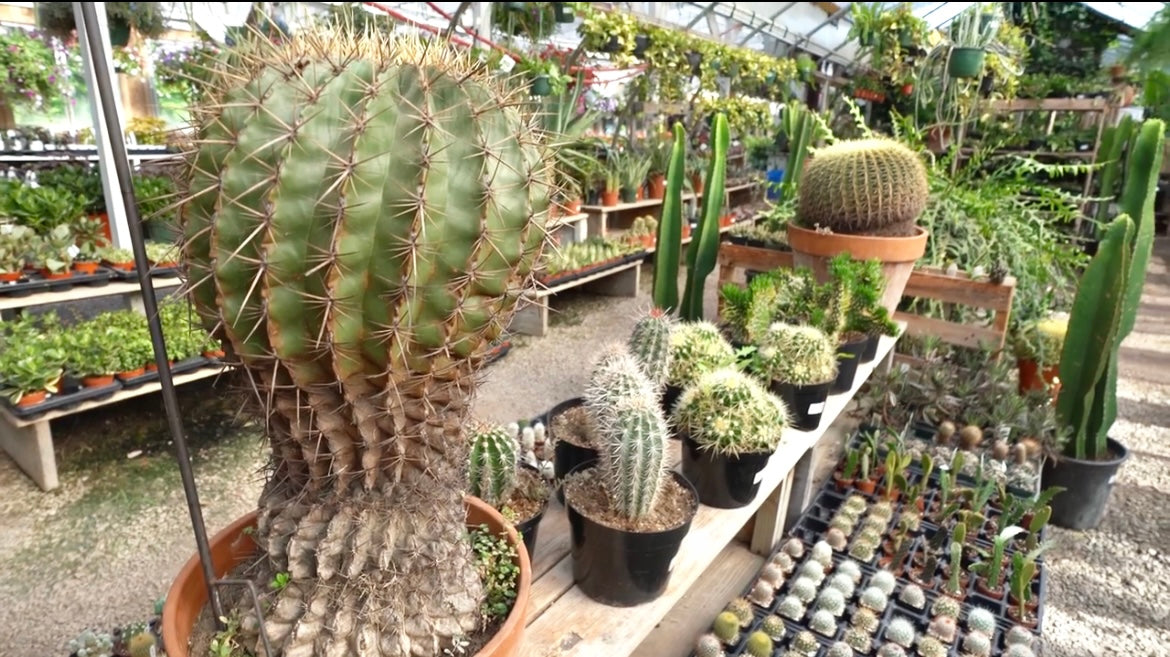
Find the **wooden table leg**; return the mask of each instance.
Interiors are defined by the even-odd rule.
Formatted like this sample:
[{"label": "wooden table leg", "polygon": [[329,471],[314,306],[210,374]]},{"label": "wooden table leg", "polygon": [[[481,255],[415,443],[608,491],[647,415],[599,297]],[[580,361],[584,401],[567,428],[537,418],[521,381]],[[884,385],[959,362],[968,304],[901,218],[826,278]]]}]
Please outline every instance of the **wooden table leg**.
[{"label": "wooden table leg", "polygon": [[767,556],[771,554],[787,529],[786,520],[789,508],[793,477],[791,475],[782,481],[762,504],[755,517],[751,540],[751,551],[757,554]]},{"label": "wooden table leg", "polygon": [[536,298],[522,298],[518,303],[518,308],[512,320],[509,331],[526,335],[543,336],[547,333],[549,321],[549,305],[548,296]]},{"label": "wooden table leg", "polygon": [[50,425],[48,421],[41,421],[25,427],[16,427],[0,418],[0,446],[17,464],[29,476],[44,490],[52,490],[59,486],[57,470],[53,448]]},{"label": "wooden table leg", "polygon": [[788,478],[791,483],[791,489],[788,500],[784,531],[791,529],[810,502],[812,497],[814,456],[815,448],[809,448],[802,456],[793,469]]}]

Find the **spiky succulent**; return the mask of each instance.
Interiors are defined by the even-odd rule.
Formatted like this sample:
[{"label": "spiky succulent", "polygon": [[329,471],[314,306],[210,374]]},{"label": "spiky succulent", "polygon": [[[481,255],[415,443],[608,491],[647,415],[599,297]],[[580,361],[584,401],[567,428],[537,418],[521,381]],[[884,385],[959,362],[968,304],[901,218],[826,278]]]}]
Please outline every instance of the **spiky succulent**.
[{"label": "spiky succulent", "polygon": [[926,604],[926,597],[924,592],[920,586],[913,584],[907,584],[901,590],[898,597],[899,601],[915,609],[924,609]]},{"label": "spiky succulent", "polygon": [[901,617],[895,617],[888,623],[883,636],[886,640],[892,642],[905,648],[910,648],[913,644],[915,639],[916,633],[913,623],[908,619]]},{"label": "spiky succulent", "polygon": [[68,649],[78,657],[110,657],[113,653],[113,638],[107,633],[95,631],[86,629],[79,636],[69,641]]},{"label": "spiky succulent", "polygon": [[1035,657],[1034,651],[1028,646],[1021,644],[1010,644],[1002,654],[1005,657]]},{"label": "spiky succulent", "polygon": [[852,494],[846,498],[842,504],[842,509],[850,509],[858,513],[864,512],[868,506],[868,502],[865,497],[857,494]]},{"label": "spiky succulent", "polygon": [[483,427],[473,433],[470,446],[468,475],[470,492],[497,508],[508,500],[516,486],[517,472],[517,443],[502,427]]},{"label": "spiky succulent", "polygon": [[671,358],[667,382],[672,385],[684,388],[697,380],[704,374],[720,368],[732,366],[736,364],[736,353],[715,325],[708,322],[686,322],[675,325],[670,335]]},{"label": "spiky succulent", "polygon": [[723,657],[724,653],[722,644],[719,638],[712,634],[704,634],[697,640],[694,653],[695,657]]},{"label": "spiky succulent", "polygon": [[741,597],[733,599],[729,602],[725,609],[735,615],[741,627],[746,628],[750,626],[754,619],[754,611],[750,601],[745,598]]},{"label": "spiky succulent", "polygon": [[[265,488],[258,521],[257,543],[267,550],[268,570],[291,573],[292,583],[277,594],[264,616],[280,620],[245,618],[244,628],[267,627],[269,639],[285,653],[334,652],[352,644],[381,645],[421,657],[437,655],[480,628],[485,591],[463,523],[468,414],[487,347],[503,333],[546,241],[545,224],[553,183],[551,154],[518,96],[465,54],[444,43],[406,36],[307,29],[282,40],[248,39],[217,64],[193,117],[195,138],[183,206],[183,251],[190,297],[203,320],[229,343],[266,402],[263,426],[273,449],[273,484]],[[354,554],[349,537],[393,535],[410,526],[410,542],[367,540]],[[250,644],[258,635],[248,628],[239,640]]]},{"label": "spiky succulent", "polygon": [[928,626],[927,632],[929,636],[936,638],[948,644],[954,641],[957,630],[957,625],[954,617],[946,615],[936,615],[931,620]]},{"label": "spiky succulent", "polygon": [[810,558],[814,561],[821,565],[823,570],[832,567],[833,547],[825,540],[821,540],[814,544],[810,550]]},{"label": "spiky succulent", "polygon": [[779,446],[789,414],[782,401],[770,393],[751,377],[730,367],[724,367],[703,374],[686,388],[676,403],[673,414],[674,424],[679,431],[685,432],[703,448],[720,454],[771,453]]},{"label": "spiky succulent", "polygon": [[881,518],[888,523],[894,512],[893,503],[883,500],[870,505],[868,512],[870,516]]},{"label": "spiky succulent", "polygon": [[965,634],[962,643],[962,650],[964,654],[973,657],[989,657],[991,652],[992,646],[991,638],[983,633],[976,632]]},{"label": "spiky succulent", "polygon": [[786,552],[780,551],[773,555],[769,561],[770,564],[775,566],[780,569],[780,571],[786,575],[792,572],[795,568],[795,564],[792,557]]},{"label": "spiky succulent", "polygon": [[825,587],[818,595],[815,606],[819,610],[827,610],[835,617],[842,615],[845,611],[846,601],[845,597],[839,590],[829,587]]},{"label": "spiky succulent", "polygon": [[755,631],[748,636],[745,643],[744,654],[754,657],[770,657],[774,648],[772,639],[765,633],[761,631]]},{"label": "spiky succulent", "polygon": [[888,526],[888,518],[871,513],[864,518],[861,523],[862,530],[872,535],[877,535],[880,539],[880,536]]},{"label": "spiky succulent", "polygon": [[868,654],[872,646],[872,639],[871,634],[860,630],[856,628],[851,628],[844,634],[844,641],[855,651],[860,654]]},{"label": "spiky succulent", "polygon": [[852,534],[856,525],[856,519],[845,515],[839,514],[834,516],[830,522],[829,527],[845,536]]},{"label": "spiky succulent", "polygon": [[814,611],[809,621],[809,628],[819,634],[826,636],[834,636],[837,628],[836,617],[828,611],[823,609],[819,609]]},{"label": "spiky succulent", "polygon": [[869,586],[873,586],[882,590],[882,592],[888,596],[892,594],[896,586],[897,582],[896,578],[893,573],[887,570],[879,570],[870,577]]},{"label": "spiky succulent", "polygon": [[612,343],[604,347],[595,360],[585,392],[585,405],[595,424],[600,427],[612,422],[612,412],[616,407],[618,401],[634,397],[654,399],[657,391],[636,358],[624,344]]},{"label": "spiky succulent", "polygon": [[832,644],[826,652],[824,657],[853,657],[853,649],[846,641],[839,641]]},{"label": "spiky succulent", "polygon": [[929,636],[919,638],[917,650],[920,657],[946,657],[949,651],[948,647],[936,638]]},{"label": "spiky succulent", "polygon": [[878,613],[873,610],[860,605],[855,610],[850,618],[850,622],[853,627],[871,636],[878,628],[880,621]]},{"label": "spiky succulent", "polygon": [[941,596],[935,600],[931,610],[932,615],[937,616],[946,616],[957,619],[960,613],[961,607],[959,602],[947,596]]},{"label": "spiky succulent", "polygon": [[862,573],[860,566],[855,561],[847,560],[836,565],[835,572],[838,574],[845,575],[852,579],[855,584],[860,584]]},{"label": "spiky succulent", "polygon": [[773,614],[765,617],[761,622],[760,629],[762,631],[775,641],[779,641],[783,639],[787,632],[787,628],[782,619],[778,616]]},{"label": "spiky succulent", "polygon": [[865,543],[872,545],[877,545],[881,540],[884,532],[870,527],[866,527],[859,532],[855,541]]},{"label": "spiky succulent", "polygon": [[646,375],[655,386],[660,387],[665,384],[669,373],[673,354],[670,345],[670,338],[673,327],[673,321],[670,315],[658,308],[655,308],[636,322],[628,342],[630,350],[641,365]]},{"label": "spiky succulent", "polygon": [[769,562],[762,568],[758,577],[759,581],[766,582],[774,590],[779,589],[782,585],[785,578],[785,574],[779,565]]},{"label": "spiky succulent", "polygon": [[1015,625],[1005,634],[1005,643],[1009,645],[1022,645],[1031,648],[1035,640],[1034,636],[1028,628],[1021,625]]},{"label": "spiky succulent", "polygon": [[868,563],[874,559],[876,547],[873,542],[862,540],[855,540],[849,551],[849,556],[862,562]]},{"label": "spiky succulent", "polygon": [[826,588],[834,589],[840,592],[846,599],[851,598],[855,591],[856,586],[851,576],[845,573],[837,572],[828,578]]},{"label": "spiky succulent", "polygon": [[846,549],[848,541],[847,534],[839,527],[832,526],[825,532],[825,541],[833,551],[842,551]]},{"label": "spiky succulent", "polygon": [[817,384],[833,380],[837,373],[836,347],[823,331],[811,326],[774,323],[759,338],[756,367],[761,375],[771,380],[799,386]]},{"label": "spiky succulent", "polygon": [[862,591],[859,600],[859,604],[864,607],[880,613],[885,610],[888,603],[888,599],[886,593],[881,589],[874,586],[870,586]]},{"label": "spiky succulent", "polygon": [[789,619],[798,621],[803,618],[805,611],[805,604],[800,598],[793,594],[789,594],[781,600],[776,609],[777,614]]},{"label": "spiky succulent", "polygon": [[789,589],[789,593],[799,599],[803,604],[807,604],[814,600],[816,596],[818,585],[816,581],[803,576],[798,576],[792,583]]},{"label": "spiky succulent", "polygon": [[762,580],[758,580],[753,586],[747,598],[753,603],[762,607],[769,607],[774,600],[775,594],[775,590],[771,584]]},{"label": "spiky succulent", "polygon": [[973,632],[979,632],[984,634],[990,636],[994,633],[996,626],[996,619],[994,614],[985,608],[979,607],[971,607],[967,615],[966,624],[968,631]]},{"label": "spiky succulent", "polygon": [[800,185],[797,218],[800,225],[808,228],[823,227],[837,233],[894,236],[913,234],[913,228],[927,201],[929,190],[925,166],[915,152],[895,140],[880,138],[841,141],[817,150],[804,166]]},{"label": "spiky succulent", "polygon": [[791,648],[796,651],[807,655],[812,653],[819,649],[819,644],[815,636],[810,631],[801,631],[794,636],[791,644]]},{"label": "spiky succulent", "polygon": [[803,564],[799,570],[799,575],[809,579],[819,586],[823,581],[825,577],[825,567],[815,560],[810,559]]},{"label": "spiky succulent", "polygon": [[736,614],[730,611],[724,611],[717,615],[713,622],[712,629],[713,634],[721,641],[725,644],[731,645],[737,642],[739,638],[741,628],[739,619]]}]

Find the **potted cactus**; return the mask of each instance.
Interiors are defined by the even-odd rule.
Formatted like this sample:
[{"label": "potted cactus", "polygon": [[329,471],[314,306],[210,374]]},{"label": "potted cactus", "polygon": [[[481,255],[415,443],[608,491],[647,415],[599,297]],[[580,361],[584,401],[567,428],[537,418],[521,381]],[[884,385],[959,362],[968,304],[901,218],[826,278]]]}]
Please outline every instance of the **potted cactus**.
[{"label": "potted cactus", "polygon": [[708,322],[684,322],[676,325],[670,334],[670,346],[671,356],[662,403],[664,410],[668,414],[672,412],[676,401],[684,388],[696,382],[704,374],[721,368],[735,365],[737,359],[735,352],[716,326]]},{"label": "potted cactus", "polygon": [[1064,339],[1068,326],[1068,317],[1065,313],[1043,318],[1027,323],[1011,337],[1017,361],[1019,381],[1018,385],[1020,394],[1024,394],[1030,391],[1050,389],[1057,380],[1060,357]]},{"label": "potted cactus", "polygon": [[685,389],[673,410],[673,423],[683,440],[682,472],[697,489],[701,503],[718,508],[736,508],[750,503],[758,493],[761,472],[781,442],[788,414],[782,402],[748,376],[732,368],[722,368],[705,374]]},{"label": "potted cactus", "polygon": [[604,605],[633,606],[656,598],[667,587],[673,560],[698,508],[698,494],[683,476],[666,470],[667,425],[658,402],[656,390],[637,360],[624,345],[614,345],[600,356],[587,389],[587,407],[598,429],[599,461],[581,465],[566,478],[564,488],[572,539],[572,566],[575,581],[583,593]]},{"label": "potted cactus", "polygon": [[[546,239],[544,227],[551,192],[552,158],[518,94],[446,42],[368,32],[357,35],[311,26],[284,40],[249,39],[247,58],[223,58],[216,91],[197,109],[193,161],[181,210],[188,295],[206,326],[218,325],[266,404],[264,430],[274,449],[269,480],[255,513],[241,518],[211,539],[214,572],[225,573],[247,558],[262,591],[274,572],[290,573],[288,585],[266,593],[258,619],[251,603],[243,605],[238,643],[256,646],[260,626],[283,654],[351,652],[351,646],[391,646],[402,654],[431,657],[452,653],[473,635],[485,641],[478,656],[514,655],[521,641],[532,575],[526,548],[508,521],[480,499],[465,495],[469,416],[484,347],[500,336],[514,313],[518,290],[529,286]],[[193,655],[188,639],[207,598],[197,557],[183,567],[167,595],[162,619],[165,650],[170,657]],[[483,525],[503,542],[518,583],[508,611],[488,604],[488,590],[468,528]],[[285,624],[282,613],[317,599],[299,623]],[[290,550],[272,549],[292,532],[307,539]],[[393,542],[345,540],[352,535],[398,537]],[[336,597],[336,591],[353,591],[355,598]]]},{"label": "potted cactus", "polygon": [[976,586],[980,593],[989,598],[999,601],[1003,596],[1003,572],[1007,545],[1015,536],[1024,532],[1024,528],[1017,526],[1011,526],[1003,529],[992,539],[992,548],[988,550],[981,550],[981,560],[971,565],[969,570],[977,575]]},{"label": "potted cactus", "polygon": [[[916,261],[925,251],[927,232],[916,223],[927,201],[929,190],[925,166],[915,152],[894,140],[874,138],[839,142],[818,150],[804,163],[795,222],[788,223],[788,239],[794,254],[794,265],[810,267],[821,282],[829,279],[828,260],[841,253],[848,253],[856,260],[881,260],[885,281],[881,303],[890,313],[894,312]],[[855,180],[866,180],[867,185],[853,185]]]},{"label": "potted cactus", "polygon": [[130,250],[108,246],[100,250],[100,259],[111,267],[123,271],[134,271],[136,267],[134,255]]},{"label": "potted cactus", "polygon": [[774,392],[780,396],[791,413],[792,427],[804,431],[811,431],[819,426],[830,389],[836,379],[838,363],[835,345],[824,333],[810,326],[795,326],[776,322],[772,324],[759,338],[758,347],[751,362],[752,369],[770,383]]},{"label": "potted cactus", "polygon": [[534,553],[539,523],[545,513],[549,495],[548,486],[535,468],[522,465],[518,458],[519,445],[516,436],[511,435],[502,427],[484,426],[473,432],[470,445],[468,474],[469,492],[498,510],[506,519],[510,520],[520,533],[530,555]]}]

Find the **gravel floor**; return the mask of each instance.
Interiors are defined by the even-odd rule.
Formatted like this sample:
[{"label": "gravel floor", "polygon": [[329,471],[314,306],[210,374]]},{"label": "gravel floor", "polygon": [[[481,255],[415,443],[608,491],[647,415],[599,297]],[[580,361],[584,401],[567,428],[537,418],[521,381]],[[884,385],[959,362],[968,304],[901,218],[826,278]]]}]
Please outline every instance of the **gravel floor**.
[{"label": "gravel floor", "polygon": [[[53,493],[42,493],[3,455],[0,462],[0,657],[64,657],[64,643],[87,627],[105,628],[146,618],[184,560],[194,552],[187,513],[157,395],[60,421],[54,425],[63,486]],[[1170,283],[1165,264],[1170,244],[1163,241],[1149,287],[1150,297],[1123,366],[1121,418],[1114,433],[1130,446],[1133,456],[1121,474],[1108,517],[1100,530],[1083,534],[1054,531],[1059,546],[1050,554],[1049,603],[1045,624],[1049,656],[1121,655],[1170,657],[1170,564],[1165,547],[1170,541],[1170,512],[1160,505],[1170,490],[1170,369]],[[552,331],[543,338],[517,338],[512,353],[486,371],[475,410],[481,418],[502,422],[536,415],[559,401],[580,394],[592,355],[605,341],[625,338],[637,312],[649,306],[648,297],[618,299],[566,293],[555,300]],[[237,404],[230,380],[182,388],[181,399],[206,519],[212,531],[253,508],[260,488],[263,450],[257,426],[236,415]]]}]

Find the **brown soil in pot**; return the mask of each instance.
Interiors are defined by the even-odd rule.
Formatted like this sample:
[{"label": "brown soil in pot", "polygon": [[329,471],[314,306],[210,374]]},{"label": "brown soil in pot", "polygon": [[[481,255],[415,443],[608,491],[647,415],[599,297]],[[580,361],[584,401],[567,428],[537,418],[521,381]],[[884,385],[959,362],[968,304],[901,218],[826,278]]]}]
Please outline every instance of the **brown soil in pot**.
[{"label": "brown soil in pot", "polygon": [[509,499],[502,505],[501,512],[514,524],[520,524],[533,518],[545,508],[550,492],[548,485],[536,472],[526,468],[519,468],[517,485]]},{"label": "brown soil in pot", "polygon": [[632,521],[612,508],[610,500],[602,484],[600,471],[592,467],[566,480],[564,487],[566,505],[571,504],[576,510],[597,523],[625,531],[644,533],[666,531],[683,525],[692,517],[695,507],[695,499],[692,492],[682,486],[669,476],[665,477],[654,508],[647,517]]},{"label": "brown soil in pot", "polygon": [[594,448],[595,444],[596,428],[584,405],[579,405],[568,409],[550,420],[551,432],[555,440],[562,440],[579,447]]}]

